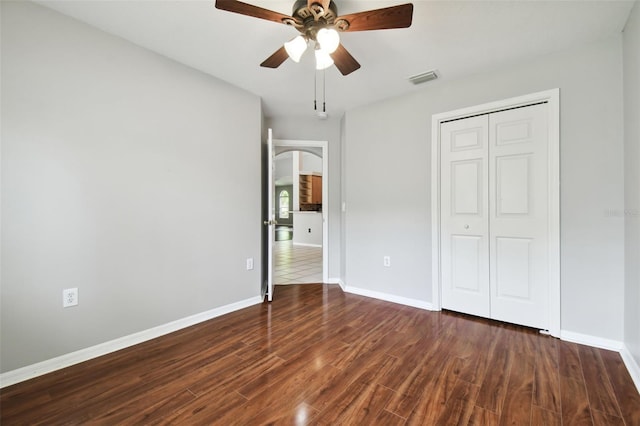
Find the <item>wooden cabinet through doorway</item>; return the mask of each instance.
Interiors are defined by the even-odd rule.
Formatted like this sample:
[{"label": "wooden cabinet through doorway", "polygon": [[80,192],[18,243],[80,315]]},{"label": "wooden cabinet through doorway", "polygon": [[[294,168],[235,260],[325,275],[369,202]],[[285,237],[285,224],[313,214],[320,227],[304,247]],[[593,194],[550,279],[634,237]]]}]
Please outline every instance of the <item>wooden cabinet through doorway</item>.
[{"label": "wooden cabinet through doorway", "polygon": [[[322,201],[322,176],[302,174],[300,176],[299,192],[300,206],[301,211],[306,209],[304,207],[314,206],[312,207],[318,207],[317,210],[321,209]],[[316,210],[316,208],[311,208],[311,210]]]}]

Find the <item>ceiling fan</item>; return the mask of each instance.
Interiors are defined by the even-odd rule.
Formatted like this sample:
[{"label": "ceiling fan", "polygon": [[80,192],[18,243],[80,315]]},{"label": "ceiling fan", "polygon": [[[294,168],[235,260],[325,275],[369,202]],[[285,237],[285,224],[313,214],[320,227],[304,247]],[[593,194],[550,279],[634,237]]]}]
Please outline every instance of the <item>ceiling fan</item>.
[{"label": "ceiling fan", "polygon": [[340,43],[339,32],[349,32],[410,27],[412,20],[413,7],[411,3],[339,16],[334,0],[296,0],[293,7],[292,17],[287,15],[235,0],[216,0],[215,6],[219,9],[293,26],[299,31],[300,35],[285,44],[262,63],[261,67],[277,68],[288,58],[298,62],[311,41],[314,42],[314,48],[316,59],[316,69],[324,69],[334,64],[343,75],[347,75],[361,67],[355,59]]}]

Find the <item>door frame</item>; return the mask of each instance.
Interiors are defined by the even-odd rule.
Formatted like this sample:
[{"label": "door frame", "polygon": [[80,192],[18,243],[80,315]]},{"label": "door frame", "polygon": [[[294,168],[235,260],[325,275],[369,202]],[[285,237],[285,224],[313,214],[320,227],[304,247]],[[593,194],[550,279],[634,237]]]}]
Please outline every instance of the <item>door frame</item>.
[{"label": "door frame", "polygon": [[548,163],[549,227],[548,231],[549,277],[549,334],[556,337],[560,337],[561,316],[560,247],[560,127],[559,88],[548,90],[432,115],[431,158],[431,204],[432,236],[431,240],[432,254],[432,309],[438,311],[442,309],[441,296],[441,256],[440,245],[441,231],[440,204],[441,200],[440,193],[441,184],[440,177],[440,126],[443,122],[520,107],[543,102],[548,103],[548,136],[549,150]]},{"label": "door frame", "polygon": [[322,234],[322,258],[323,282],[328,283],[328,269],[329,219],[329,186],[328,147],[328,141],[298,140],[287,140],[273,139],[273,148],[288,148],[292,151],[298,150],[303,151],[308,148],[320,148],[322,153],[322,171],[323,175],[322,180],[322,221],[323,225]]}]

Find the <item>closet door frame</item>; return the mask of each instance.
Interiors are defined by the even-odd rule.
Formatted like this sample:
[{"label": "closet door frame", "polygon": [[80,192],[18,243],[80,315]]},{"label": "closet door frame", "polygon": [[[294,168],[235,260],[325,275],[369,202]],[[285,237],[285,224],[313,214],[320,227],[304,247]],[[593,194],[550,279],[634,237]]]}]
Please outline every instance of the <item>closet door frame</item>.
[{"label": "closet door frame", "polygon": [[549,90],[441,113],[432,115],[431,159],[432,270],[432,308],[437,311],[442,309],[441,296],[441,220],[440,216],[441,208],[441,197],[440,142],[441,136],[440,131],[441,123],[452,120],[514,108],[545,102],[548,106],[548,187],[549,203],[548,207],[549,227],[548,231],[549,277],[549,327],[548,331],[552,336],[560,337],[560,318],[561,314],[560,295],[560,171],[559,162],[560,158],[559,97],[559,88]]}]

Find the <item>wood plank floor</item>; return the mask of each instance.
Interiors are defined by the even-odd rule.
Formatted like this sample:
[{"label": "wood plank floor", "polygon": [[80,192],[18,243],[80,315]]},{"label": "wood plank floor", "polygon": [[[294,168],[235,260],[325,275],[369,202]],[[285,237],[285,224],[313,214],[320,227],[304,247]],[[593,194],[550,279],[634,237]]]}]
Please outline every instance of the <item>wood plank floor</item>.
[{"label": "wood plank floor", "polygon": [[338,286],[308,285],[277,286],[274,302],[247,308],[118,352],[0,390],[1,425],[114,424],[247,425],[262,424],[375,425],[640,425],[640,397],[618,353],[569,343],[539,334],[533,330],[448,312],[430,312],[345,293]]}]

